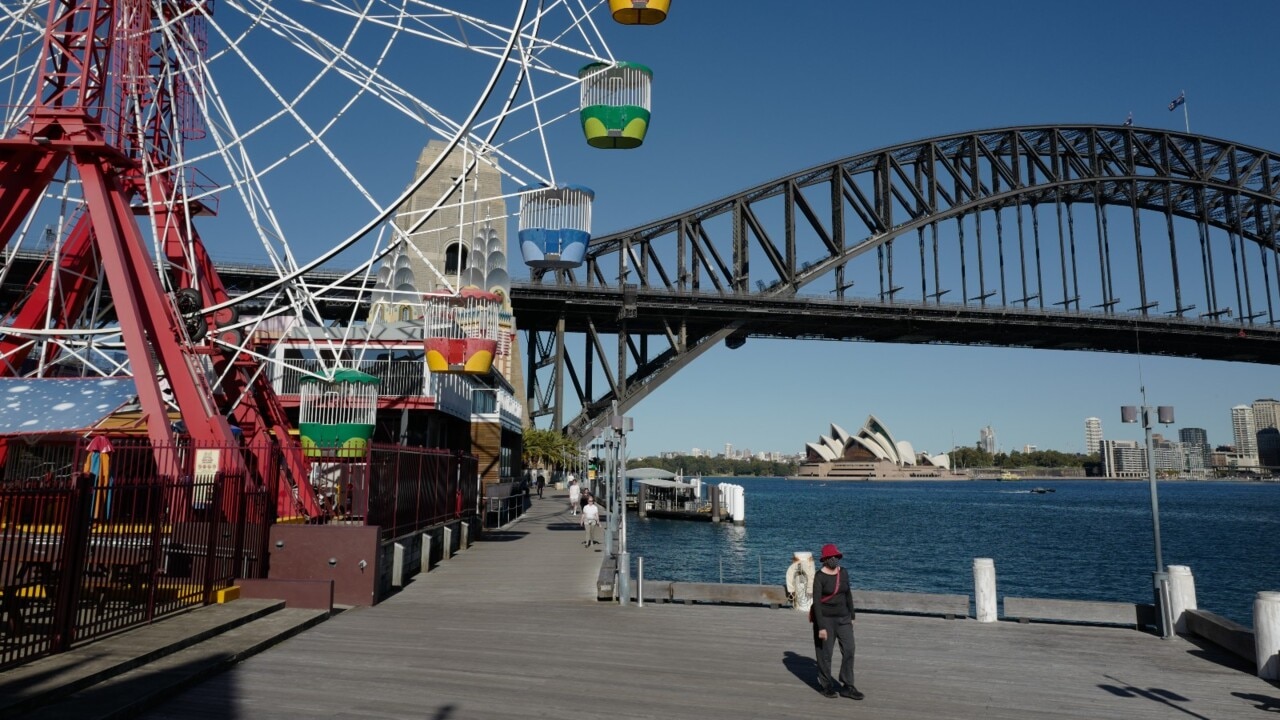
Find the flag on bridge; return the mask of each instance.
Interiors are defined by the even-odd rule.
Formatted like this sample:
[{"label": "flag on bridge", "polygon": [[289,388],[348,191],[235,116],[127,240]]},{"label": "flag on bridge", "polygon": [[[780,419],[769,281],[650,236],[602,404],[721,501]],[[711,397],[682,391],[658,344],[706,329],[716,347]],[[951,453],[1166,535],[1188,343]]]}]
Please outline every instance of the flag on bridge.
[{"label": "flag on bridge", "polygon": [[1129,127],[1133,125],[1133,117],[1131,112],[1127,115],[1127,119],[1123,122],[1123,126]]},{"label": "flag on bridge", "polygon": [[1174,111],[1176,108],[1185,103],[1185,90],[1173,100],[1169,103],[1168,108],[1169,111]]}]

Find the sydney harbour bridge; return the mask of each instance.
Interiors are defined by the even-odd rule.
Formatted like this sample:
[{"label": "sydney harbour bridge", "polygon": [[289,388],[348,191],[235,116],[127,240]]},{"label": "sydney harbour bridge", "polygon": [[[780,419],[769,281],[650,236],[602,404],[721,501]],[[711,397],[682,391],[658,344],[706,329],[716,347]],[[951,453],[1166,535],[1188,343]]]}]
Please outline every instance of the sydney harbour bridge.
[{"label": "sydney harbour bridge", "polygon": [[1279,359],[1280,260],[1277,256],[1277,194],[1280,190],[1280,158],[1272,152],[1199,135],[1127,126],[1061,125],[995,129],[942,136],[867,152],[791,174],[648,224],[593,239],[581,269],[547,272],[512,287],[512,303],[526,338],[529,413],[582,439],[598,431],[613,412],[626,412],[658,386],[720,341],[734,349],[754,337],[955,344],[1140,353],[1273,364]]},{"label": "sydney harbour bridge", "polygon": [[[733,349],[754,338],[821,339],[1123,352],[1260,363],[1280,362],[1280,257],[1276,256],[1280,156],[1268,151],[1194,134],[1125,126],[1049,125],[959,133],[875,150],[796,172],[647,224],[593,239],[580,269],[542,272],[512,286],[511,299],[523,340],[528,411],[536,423],[561,428],[581,440],[596,433],[614,412],[625,413],[671,376],[720,342]],[[0,300],[13,305],[42,259],[39,254],[16,253],[0,287]],[[274,277],[269,268],[218,264],[231,297]],[[349,307],[337,293],[331,311],[318,310],[336,320]]]}]

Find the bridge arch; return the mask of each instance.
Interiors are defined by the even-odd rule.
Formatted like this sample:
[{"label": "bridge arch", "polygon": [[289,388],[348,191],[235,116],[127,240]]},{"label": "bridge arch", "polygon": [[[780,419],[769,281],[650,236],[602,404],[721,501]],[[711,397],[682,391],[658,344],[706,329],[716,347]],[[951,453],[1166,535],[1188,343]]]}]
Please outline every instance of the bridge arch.
[{"label": "bridge arch", "polygon": [[1280,155],[1216,138],[1155,129],[1096,125],[1052,125],[975,131],[897,145],[809,168],[671,216],[594,240],[583,269],[542,275],[512,289],[519,324],[528,331],[530,411],[579,436],[592,435],[614,406],[623,412],[718,341],[735,347],[753,336],[982,344],[1133,352],[1134,332],[1144,333],[1144,353],[1275,363],[1276,316],[1280,309],[1280,266],[1276,243]]}]

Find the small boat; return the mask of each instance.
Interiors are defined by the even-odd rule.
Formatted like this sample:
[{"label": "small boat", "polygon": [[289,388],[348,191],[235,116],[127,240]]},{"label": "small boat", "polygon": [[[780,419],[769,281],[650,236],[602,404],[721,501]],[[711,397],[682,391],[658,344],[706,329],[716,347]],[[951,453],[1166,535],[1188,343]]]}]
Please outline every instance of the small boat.
[{"label": "small boat", "polygon": [[1035,487],[1030,492],[1034,494],[1043,494],[1056,492],[1054,488]]},{"label": "small boat", "polygon": [[1003,481],[1012,481],[1020,479],[1018,475],[1012,472],[1008,471],[1003,471],[999,476],[998,480]]}]

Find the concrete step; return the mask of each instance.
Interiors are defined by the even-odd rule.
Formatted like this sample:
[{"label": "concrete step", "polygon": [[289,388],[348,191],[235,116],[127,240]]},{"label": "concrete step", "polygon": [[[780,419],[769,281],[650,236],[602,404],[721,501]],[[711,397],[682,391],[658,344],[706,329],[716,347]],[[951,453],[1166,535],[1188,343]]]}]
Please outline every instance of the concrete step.
[{"label": "concrete step", "polygon": [[241,599],[230,603],[202,607],[163,619],[154,623],[81,645],[67,652],[39,659],[0,674],[0,718],[16,716],[137,668],[243,625],[283,610],[285,602],[277,600]]},{"label": "concrete step", "polygon": [[280,610],[238,626],[88,687],[63,700],[39,707],[30,715],[43,720],[105,720],[133,717],[238,662],[262,651],[329,618],[329,611],[290,608]]}]

